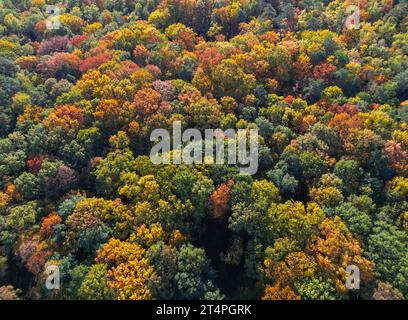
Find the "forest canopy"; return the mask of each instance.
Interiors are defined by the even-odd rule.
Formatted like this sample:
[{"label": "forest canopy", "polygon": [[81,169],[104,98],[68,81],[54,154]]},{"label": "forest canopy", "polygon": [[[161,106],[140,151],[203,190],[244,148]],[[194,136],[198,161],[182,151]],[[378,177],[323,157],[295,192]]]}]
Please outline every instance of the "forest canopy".
[{"label": "forest canopy", "polygon": [[[162,299],[262,299],[267,300],[408,299],[408,4],[407,0],[103,0],[1,0],[0,5],[0,299],[116,299],[123,300]],[[172,130],[173,122],[180,121],[184,129],[259,130],[259,171],[254,175],[241,175],[238,166],[203,164],[154,165],[149,157],[151,131],[158,129]],[[59,290],[46,289],[47,268],[57,265],[61,282]],[[360,270],[360,290],[349,290],[346,284],[350,264]]]}]

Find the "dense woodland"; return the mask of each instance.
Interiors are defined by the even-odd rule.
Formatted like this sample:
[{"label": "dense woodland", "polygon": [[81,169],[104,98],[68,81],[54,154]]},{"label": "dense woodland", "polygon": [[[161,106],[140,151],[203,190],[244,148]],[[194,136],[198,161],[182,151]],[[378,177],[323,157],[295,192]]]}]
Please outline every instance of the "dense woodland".
[{"label": "dense woodland", "polygon": [[[378,0],[258,0],[0,0],[0,299],[307,299],[408,299],[408,1]],[[170,129],[177,119],[185,128],[260,129],[259,172],[254,176],[240,174],[237,165],[153,165],[149,157],[151,131],[158,128]],[[44,270],[51,264],[60,268],[61,290],[46,290]],[[348,290],[345,285],[348,265],[358,265],[361,275],[360,290]],[[353,7],[358,9],[360,21],[348,19]],[[54,15],[47,10],[48,5],[59,6]],[[59,22],[59,28],[50,28],[48,24]]]}]

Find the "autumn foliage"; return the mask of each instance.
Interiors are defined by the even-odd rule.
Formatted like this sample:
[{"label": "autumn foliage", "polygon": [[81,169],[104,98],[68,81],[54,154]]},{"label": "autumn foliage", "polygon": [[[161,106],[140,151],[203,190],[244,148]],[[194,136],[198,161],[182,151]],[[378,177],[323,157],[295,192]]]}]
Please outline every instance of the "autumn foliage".
[{"label": "autumn foliage", "polygon": [[[20,299],[171,300],[252,299],[283,300],[408,299],[408,69],[407,1],[373,0],[356,1],[206,0],[62,1],[59,14],[51,18],[46,7],[56,1],[5,1],[0,1],[0,298]],[[214,156],[207,156],[204,163],[153,164],[149,154],[156,142],[149,139],[155,129],[166,129],[172,137],[173,123],[179,121],[183,130],[194,128],[204,134],[207,129],[259,131],[258,170],[254,175],[240,175],[240,164],[214,164]],[[45,272],[50,265],[59,267],[62,287],[57,291],[44,290]],[[349,265],[359,268],[361,290],[348,289]],[[357,10],[359,21],[350,16],[352,10]],[[58,22],[58,27],[50,28],[51,21]],[[178,151],[168,154],[174,160]]]}]

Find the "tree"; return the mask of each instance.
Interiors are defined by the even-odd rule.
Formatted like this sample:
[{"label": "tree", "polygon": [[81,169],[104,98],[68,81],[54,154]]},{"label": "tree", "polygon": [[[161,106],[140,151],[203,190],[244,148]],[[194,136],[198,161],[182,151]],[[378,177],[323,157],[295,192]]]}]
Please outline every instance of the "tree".
[{"label": "tree", "polygon": [[203,299],[208,292],[217,291],[211,279],[212,277],[209,262],[206,257],[203,249],[196,248],[190,244],[181,246],[179,253],[177,265],[178,269],[174,279],[177,290],[177,297],[180,299]]},{"label": "tree", "polygon": [[35,223],[37,214],[37,204],[34,202],[29,202],[25,204],[17,206],[10,207],[6,214],[0,222],[4,233],[7,229],[12,232],[16,235],[21,231],[27,228]]},{"label": "tree", "polygon": [[279,189],[271,182],[264,180],[257,180],[253,183],[250,195],[251,199],[253,203],[255,209],[259,210],[261,212],[266,212],[271,205],[280,201]]},{"label": "tree", "polygon": [[230,199],[230,191],[234,184],[234,180],[230,180],[225,184],[220,185],[212,194],[210,197],[209,201],[211,209],[211,214],[213,218],[223,218],[226,214],[228,212],[229,208],[228,204]]},{"label": "tree", "polygon": [[401,292],[397,289],[392,287],[389,283],[380,282],[374,292],[373,297],[374,300],[402,300],[405,298],[404,297]]},{"label": "tree", "polygon": [[289,286],[282,287],[279,285],[271,286],[267,285],[265,289],[264,296],[263,294],[262,300],[299,300],[302,298],[296,294]]},{"label": "tree", "polygon": [[329,279],[324,279],[321,277],[316,277],[314,278],[308,278],[303,281],[299,283],[295,284],[296,290],[301,297],[306,300],[335,300],[343,298],[339,293],[333,282]]},{"label": "tree", "polygon": [[77,77],[78,73],[81,62],[80,58],[74,54],[68,53],[62,52],[64,53],[57,53],[51,56],[45,56],[45,59],[37,65],[37,71],[47,76],[51,77],[55,77],[59,79],[70,77]]},{"label": "tree", "polygon": [[79,299],[88,300],[111,300],[115,297],[114,292],[108,285],[106,276],[107,272],[107,265],[103,264],[95,264],[90,267],[88,272],[84,280],[78,290],[77,294]]},{"label": "tree", "polygon": [[336,206],[344,200],[344,198],[340,190],[334,187],[328,186],[330,187],[320,188],[314,188],[310,189],[310,194],[311,200],[317,203],[322,206],[327,207],[334,207]]},{"label": "tree", "polygon": [[59,161],[54,162],[50,161],[45,161],[42,165],[38,173],[38,179],[40,184],[40,188],[41,192],[51,199],[56,198],[65,193],[72,188],[76,187],[78,182],[78,173],[73,169],[65,165]]},{"label": "tree", "polygon": [[267,177],[271,180],[278,186],[281,193],[285,195],[293,195],[298,187],[298,182],[296,178],[291,174],[291,170],[289,165],[284,160],[280,160],[273,169],[267,172]]},{"label": "tree", "polygon": [[4,57],[0,57],[0,105],[8,105],[10,101],[14,94],[18,92],[20,88],[20,81],[15,78],[16,74],[19,69],[17,65],[16,65],[10,60]]},{"label": "tree", "polygon": [[319,234],[314,236],[309,242],[308,249],[311,254],[315,257],[318,267],[321,271],[330,275],[339,291],[343,293],[346,291],[345,283],[346,271],[347,266],[352,265],[358,266],[360,270],[361,283],[369,284],[373,279],[374,263],[362,256],[362,249],[359,243],[353,236],[347,228],[343,221],[338,216],[332,219],[324,219],[319,226]]},{"label": "tree", "polygon": [[152,298],[148,285],[148,281],[153,275],[154,271],[150,263],[144,256],[145,250],[137,244],[133,243],[125,242],[115,239],[111,239],[98,253],[96,260],[99,263],[106,263],[112,267],[107,274],[109,287],[115,290],[117,299],[122,300],[144,300]]},{"label": "tree", "polygon": [[20,300],[21,290],[10,285],[6,286],[4,286],[0,287],[0,300]]},{"label": "tree", "polygon": [[385,147],[385,151],[387,155],[390,166],[397,174],[401,174],[402,175],[407,173],[408,171],[408,165],[407,167],[408,159],[408,152],[407,152],[402,148],[401,144],[396,142],[392,140],[386,142]]},{"label": "tree", "polygon": [[223,115],[221,111],[221,107],[214,98],[209,100],[203,97],[191,102],[186,106],[186,110],[188,114],[190,122],[194,125],[200,128],[206,128],[209,124],[214,126],[218,125]]},{"label": "tree", "polygon": [[326,171],[327,170],[327,166],[325,162],[319,156],[314,153],[309,152],[305,152],[300,155],[300,161],[304,177],[311,183],[312,183],[320,178]]},{"label": "tree", "polygon": [[226,59],[221,62],[220,64],[216,65],[212,72],[211,77],[215,92],[216,96],[230,96],[234,98],[239,99],[246,95],[250,93],[251,90],[255,88],[256,81],[253,75],[245,74],[241,68],[237,64],[234,60]]},{"label": "tree", "polygon": [[406,249],[406,233],[400,230],[388,222],[383,220],[378,220],[374,225],[373,230],[368,239],[368,244],[367,257],[376,263],[375,271],[378,277],[392,284],[404,294],[408,294],[406,283],[407,276],[406,272],[407,268]]},{"label": "tree", "polygon": [[79,65],[79,70],[81,73],[85,73],[92,69],[95,69],[102,65],[110,60],[110,54],[108,53],[102,53],[97,55],[89,57],[83,60],[80,66]]},{"label": "tree", "polygon": [[97,166],[94,171],[94,175],[96,179],[96,188],[99,194],[107,196],[113,195],[119,187],[120,183],[120,178],[121,174],[128,172],[132,172],[135,167],[133,153],[129,150],[115,150],[117,151],[110,152],[105,159],[102,160]]},{"label": "tree", "polygon": [[336,163],[333,173],[343,181],[344,188],[347,193],[354,193],[358,188],[361,180],[363,176],[363,171],[359,165],[355,160],[341,160]]},{"label": "tree", "polygon": [[271,235],[276,238],[281,237],[288,237],[297,241],[302,244],[309,238],[318,233],[318,228],[324,218],[324,214],[320,207],[315,203],[309,203],[306,208],[301,202],[287,201],[286,203],[280,204],[273,204],[268,211],[268,229]]},{"label": "tree", "polygon": [[69,40],[68,36],[54,36],[56,37],[52,37],[41,43],[37,53],[40,55],[48,55],[52,53],[59,52],[63,52],[67,50],[69,44]]},{"label": "tree", "polygon": [[153,275],[153,269],[150,265],[147,259],[142,259],[140,260],[132,260],[127,263],[120,264],[109,272],[108,276],[112,279],[108,281],[109,286],[115,290],[118,300],[146,300],[151,299],[151,295],[149,287],[147,285],[147,280]]},{"label": "tree", "polygon": [[361,211],[350,203],[346,202],[335,208],[335,212],[347,225],[350,230],[354,235],[358,236],[362,239],[364,239],[370,234],[372,226],[372,220],[369,214],[365,212]]},{"label": "tree", "polygon": [[[407,1],[358,1],[359,26],[350,16],[353,1],[203,0],[69,0],[53,14],[45,13],[54,0],[0,0],[0,287],[0,296],[25,299],[222,299],[221,288],[229,299],[397,299],[408,297],[408,160]],[[258,171],[253,175],[240,175],[239,164],[152,164],[149,154],[155,142],[148,139],[154,129],[171,129],[174,121],[181,121],[183,129],[259,130]],[[60,269],[61,290],[45,290],[45,268],[56,264]],[[345,286],[349,264],[360,267],[361,291],[348,291]],[[170,151],[170,156],[174,161],[177,151]],[[25,289],[20,292],[9,284]]]},{"label": "tree", "polygon": [[30,173],[26,172],[23,172],[14,182],[19,193],[20,192],[21,193],[23,197],[29,200],[32,200],[36,198],[39,194],[39,179],[34,175]]},{"label": "tree", "polygon": [[19,114],[23,113],[24,109],[26,106],[31,104],[31,96],[27,94],[22,92],[17,92],[12,98],[12,108],[15,114]]},{"label": "tree", "polygon": [[174,278],[177,271],[177,258],[178,254],[177,249],[170,246],[166,245],[162,242],[158,242],[150,247],[148,251],[146,252],[146,256],[153,265],[155,270],[155,277],[152,278],[152,295],[158,299],[163,298],[174,298],[176,290],[174,283]]},{"label": "tree", "polygon": [[62,220],[60,216],[55,212],[50,213],[47,217],[43,218],[42,224],[39,232],[42,237],[42,238],[46,238],[50,237],[53,231],[53,227],[57,224],[59,224]]}]

